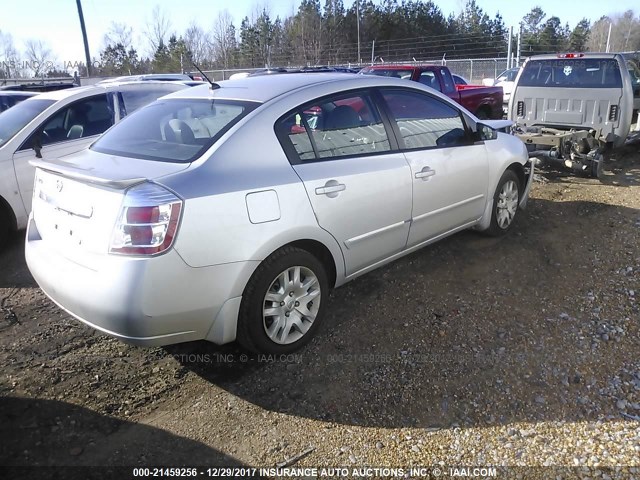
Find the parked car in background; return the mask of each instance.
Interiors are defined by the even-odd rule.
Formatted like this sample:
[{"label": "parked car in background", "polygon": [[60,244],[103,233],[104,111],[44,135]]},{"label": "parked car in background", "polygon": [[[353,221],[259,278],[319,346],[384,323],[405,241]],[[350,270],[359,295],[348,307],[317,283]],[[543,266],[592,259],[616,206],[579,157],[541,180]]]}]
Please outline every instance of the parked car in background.
[{"label": "parked car in background", "polygon": [[600,176],[603,162],[602,152],[606,148],[623,146],[630,131],[634,98],[633,88],[625,59],[620,54],[604,53],[564,53],[553,55],[541,55],[529,57],[517,77],[509,106],[509,118],[515,122],[517,134],[530,148],[531,154],[543,162],[554,163],[596,177]]},{"label": "parked car in background", "polygon": [[500,119],[503,115],[502,107],[503,101],[503,93],[501,88],[470,85],[463,85],[455,84],[450,71],[447,66],[429,65],[399,65],[381,64],[363,68],[359,74],[393,77],[416,81],[443,93],[472,112],[480,119]]},{"label": "parked car in background", "polygon": [[469,81],[465,78],[459,75],[451,73],[455,84],[458,85],[468,85],[469,83]]},{"label": "parked car in background", "polygon": [[330,289],[460,230],[474,228],[499,236],[511,229],[517,210],[526,204],[533,174],[523,142],[490,127],[503,122],[482,122],[446,96],[417,82],[366,75],[317,73],[257,76],[184,90],[154,102],[113,127],[87,150],[63,159],[37,162],[33,209],[28,226],[26,252],[28,267],[43,291],[67,311],[90,326],[125,341],[141,345],[163,345],[200,339],[221,343],[237,340],[247,349],[274,354],[291,352],[305,344],[316,332],[328,308]]},{"label": "parked car in background", "polygon": [[42,92],[46,92],[69,89],[79,86],[74,83],[72,77],[66,82],[36,82],[12,85],[8,85],[0,86],[0,91],[4,91],[8,90],[12,91],[35,92],[35,93]]},{"label": "parked car in background", "polygon": [[634,96],[633,107],[634,112],[633,114],[632,123],[637,123],[637,129],[640,130],[640,68],[636,62],[628,60],[627,63],[627,67],[631,80],[633,91],[633,98]]},{"label": "parked car in background", "polygon": [[482,81],[483,85],[490,86],[498,86],[503,88],[503,111],[505,115],[507,114],[509,101],[512,93],[516,78],[521,67],[515,67],[506,70],[501,73],[494,79],[489,78]]},{"label": "parked car in background", "polygon": [[14,106],[18,103],[38,94],[34,92],[12,91],[8,90],[0,91],[0,113]]},{"label": "parked car in background", "polygon": [[132,75],[109,78],[98,82],[98,84],[109,84],[113,83],[154,81],[179,82],[189,86],[197,86],[206,83],[198,76],[194,76],[186,74],[142,74],[140,75]]},{"label": "parked car in background", "polygon": [[50,159],[61,157],[87,147],[105,131],[130,113],[161,96],[187,87],[181,83],[163,82],[138,82],[129,84],[97,85],[44,93],[26,100],[0,114],[0,245],[4,243],[10,231],[25,228],[32,200],[34,169],[28,162],[37,158]]}]

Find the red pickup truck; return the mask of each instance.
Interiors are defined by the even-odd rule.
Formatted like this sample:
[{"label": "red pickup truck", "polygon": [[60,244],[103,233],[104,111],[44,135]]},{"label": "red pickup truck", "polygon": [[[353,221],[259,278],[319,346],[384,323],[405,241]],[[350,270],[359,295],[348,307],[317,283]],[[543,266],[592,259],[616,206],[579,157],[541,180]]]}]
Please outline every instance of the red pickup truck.
[{"label": "red pickup truck", "polygon": [[419,82],[438,90],[463,106],[481,119],[501,119],[503,115],[503,87],[490,87],[475,85],[456,85],[449,70],[446,66],[428,65],[384,65],[367,66],[359,72],[364,74],[404,78]]}]

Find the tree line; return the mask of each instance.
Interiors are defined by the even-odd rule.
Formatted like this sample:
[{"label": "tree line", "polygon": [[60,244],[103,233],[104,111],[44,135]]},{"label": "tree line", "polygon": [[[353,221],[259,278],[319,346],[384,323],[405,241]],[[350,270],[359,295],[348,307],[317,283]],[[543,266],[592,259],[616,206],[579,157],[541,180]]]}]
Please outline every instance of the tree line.
[{"label": "tree line", "polygon": [[[273,18],[268,7],[257,9],[237,23],[226,10],[217,12],[208,30],[194,22],[181,32],[175,30],[166,12],[156,5],[144,33],[144,45],[134,40],[132,27],[122,23],[112,23],[105,35],[102,47],[92,63],[95,68],[94,75],[115,75],[192,70],[192,60],[205,70],[283,66],[326,65],[368,63],[372,61],[393,61],[506,57],[508,50],[508,29],[499,13],[492,16],[480,7],[475,0],[468,0],[459,13],[446,16],[432,1],[404,0],[358,0],[348,7],[339,0],[302,0],[293,15]],[[534,7],[515,29],[512,39],[512,53],[516,54],[516,36],[520,33],[520,56],[567,51],[604,51],[609,40],[610,51],[640,51],[640,17],[630,10],[610,17],[604,16],[592,24],[584,17],[573,27],[556,16],[549,16],[539,7]],[[43,64],[54,55],[44,41],[31,40],[26,47],[26,56]],[[0,32],[0,62],[18,54],[9,34]],[[1,75],[5,77],[23,73],[10,70],[8,62],[4,61]],[[35,77],[46,73],[31,71]]]}]

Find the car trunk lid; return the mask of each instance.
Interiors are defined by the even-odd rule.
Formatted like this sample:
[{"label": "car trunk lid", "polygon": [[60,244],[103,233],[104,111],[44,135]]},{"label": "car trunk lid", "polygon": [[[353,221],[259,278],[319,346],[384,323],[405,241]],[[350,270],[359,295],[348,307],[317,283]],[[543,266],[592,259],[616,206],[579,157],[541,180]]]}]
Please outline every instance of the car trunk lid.
[{"label": "car trunk lid", "polygon": [[35,161],[31,163],[37,168],[34,187],[33,216],[38,233],[43,240],[49,241],[69,258],[89,267],[93,262],[90,258],[108,253],[114,227],[119,217],[127,189],[135,185],[152,181],[188,168],[190,164],[179,164],[151,161],[107,155],[89,151],[52,161]]}]

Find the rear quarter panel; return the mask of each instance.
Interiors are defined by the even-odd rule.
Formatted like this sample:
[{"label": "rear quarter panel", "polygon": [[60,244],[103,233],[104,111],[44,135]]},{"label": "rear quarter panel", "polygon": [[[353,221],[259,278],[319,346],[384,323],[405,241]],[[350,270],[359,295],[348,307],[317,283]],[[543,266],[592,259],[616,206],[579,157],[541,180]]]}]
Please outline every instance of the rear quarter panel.
[{"label": "rear quarter panel", "polygon": [[490,119],[498,119],[502,118],[503,91],[501,87],[469,86],[463,86],[463,88],[458,87],[458,91],[460,98],[459,103],[475,114],[484,108],[488,110]]}]

